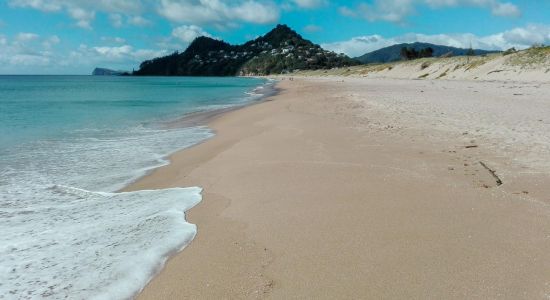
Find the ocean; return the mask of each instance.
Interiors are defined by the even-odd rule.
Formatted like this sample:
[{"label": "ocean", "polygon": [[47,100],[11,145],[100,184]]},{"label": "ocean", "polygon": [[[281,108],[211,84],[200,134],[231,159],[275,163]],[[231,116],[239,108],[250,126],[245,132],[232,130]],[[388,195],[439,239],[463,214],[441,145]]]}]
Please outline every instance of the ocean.
[{"label": "ocean", "polygon": [[184,127],[172,126],[184,115],[233,107],[257,101],[270,90],[270,82],[261,79],[243,78],[131,77],[55,76],[0,76],[0,233],[0,299],[32,299],[39,298],[62,299],[122,299],[134,296],[158,272],[169,255],[184,248],[196,235],[196,225],[185,222],[184,212],[201,201],[201,187],[190,187],[121,193],[117,191],[153,169],[168,163],[167,156],[176,151],[193,145],[213,136],[213,132],[205,126]]}]

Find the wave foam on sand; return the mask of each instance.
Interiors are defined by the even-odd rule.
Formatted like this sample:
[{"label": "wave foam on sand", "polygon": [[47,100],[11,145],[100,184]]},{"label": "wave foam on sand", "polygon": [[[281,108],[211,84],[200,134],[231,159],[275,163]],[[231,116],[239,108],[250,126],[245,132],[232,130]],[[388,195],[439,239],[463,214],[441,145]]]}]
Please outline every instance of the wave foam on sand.
[{"label": "wave foam on sand", "polygon": [[196,226],[185,221],[184,212],[201,201],[201,188],[196,187],[116,193],[93,192],[64,186],[53,186],[49,190],[60,203],[56,205],[42,205],[2,212],[9,215],[3,230],[4,239],[15,243],[5,243],[1,248],[0,264],[3,270],[0,274],[0,294],[21,299],[48,297],[59,299],[67,297],[85,299],[119,299],[130,298],[138,292],[162,266],[169,255],[182,249],[191,242],[196,233]]}]

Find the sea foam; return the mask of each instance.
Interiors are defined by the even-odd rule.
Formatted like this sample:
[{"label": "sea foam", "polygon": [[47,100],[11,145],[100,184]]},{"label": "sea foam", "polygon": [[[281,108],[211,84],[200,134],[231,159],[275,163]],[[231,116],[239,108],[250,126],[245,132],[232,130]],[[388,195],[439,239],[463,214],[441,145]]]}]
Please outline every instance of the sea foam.
[{"label": "sea foam", "polygon": [[186,246],[196,234],[196,227],[186,222],[184,212],[199,202],[201,189],[197,187],[116,193],[121,189],[153,169],[169,163],[167,157],[175,151],[192,146],[213,136],[213,132],[205,126],[176,128],[164,125],[164,121],[189,113],[241,105],[255,100],[270,91],[269,85],[248,95],[244,94],[264,81],[242,79],[178,78],[135,78],[39,77],[0,78],[0,105],[0,195],[0,299],[125,299],[135,296],[162,266],[168,256]]},{"label": "sea foam", "polygon": [[159,269],[168,255],[181,249],[192,240],[196,232],[195,226],[185,222],[184,212],[200,201],[200,188],[180,188],[122,193],[101,191],[116,191],[155,168],[167,164],[167,155],[179,149],[186,148],[212,136],[211,130],[205,127],[194,127],[170,129],[156,129],[139,126],[121,132],[109,133],[84,131],[81,137],[68,139],[39,141],[20,149],[4,153],[0,157],[0,222],[2,237],[0,245],[0,299],[33,299],[47,297],[51,299],[126,299],[137,293]]},{"label": "sea foam", "polygon": [[192,240],[196,233],[196,226],[186,222],[183,213],[201,201],[201,189],[196,187],[116,193],[94,192],[63,186],[54,186],[48,189],[49,199],[56,199],[57,203],[31,205],[24,208],[3,211],[3,242],[0,247],[0,294],[0,298],[34,299],[44,297],[58,299],[120,299],[129,298],[139,291],[160,268],[170,253],[180,250]]}]

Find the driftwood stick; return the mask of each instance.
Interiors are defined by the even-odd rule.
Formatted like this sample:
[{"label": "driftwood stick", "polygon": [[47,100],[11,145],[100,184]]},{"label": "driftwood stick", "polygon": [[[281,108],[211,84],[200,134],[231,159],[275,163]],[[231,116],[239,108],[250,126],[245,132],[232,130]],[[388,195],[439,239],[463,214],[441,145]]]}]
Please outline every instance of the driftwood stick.
[{"label": "driftwood stick", "polygon": [[479,163],[488,171],[489,171],[494,178],[495,178],[497,185],[498,186],[502,185],[503,183],[501,179],[497,175],[495,170],[493,170],[487,166],[484,162],[480,161]]}]

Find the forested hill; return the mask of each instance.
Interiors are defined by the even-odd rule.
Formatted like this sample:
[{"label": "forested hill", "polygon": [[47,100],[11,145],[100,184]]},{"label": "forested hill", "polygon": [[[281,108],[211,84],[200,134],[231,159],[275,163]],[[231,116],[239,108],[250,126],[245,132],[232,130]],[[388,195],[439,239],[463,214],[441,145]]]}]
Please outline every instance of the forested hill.
[{"label": "forested hill", "polygon": [[145,61],[141,64],[139,70],[134,72],[134,75],[184,76],[224,76],[247,75],[262,75],[277,74],[300,70],[330,69],[337,67],[345,67],[359,64],[359,62],[344,55],[325,50],[308,40],[303,39],[300,35],[286,25],[279,25],[265,35],[241,45],[231,45],[225,42],[207,37],[197,37],[182,54],[177,52],[170,55]]},{"label": "forested hill", "polygon": [[[427,43],[415,42],[417,43],[408,43],[398,44],[383,48],[363,55],[356,58],[356,59],[365,64],[372,63],[384,63],[398,61],[403,59],[401,52],[403,48],[412,49],[416,51],[420,51],[424,49],[431,48],[433,51],[431,55],[435,57],[444,56],[460,56],[467,55],[469,49],[438,45]],[[473,49],[473,55],[480,55],[493,53],[498,51],[489,51],[477,49]]]}]

